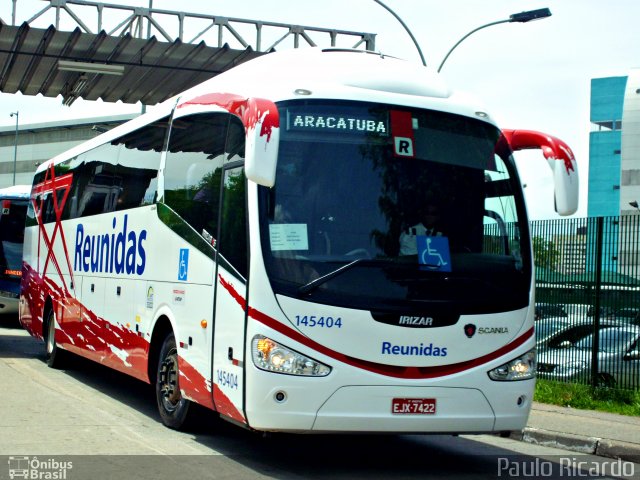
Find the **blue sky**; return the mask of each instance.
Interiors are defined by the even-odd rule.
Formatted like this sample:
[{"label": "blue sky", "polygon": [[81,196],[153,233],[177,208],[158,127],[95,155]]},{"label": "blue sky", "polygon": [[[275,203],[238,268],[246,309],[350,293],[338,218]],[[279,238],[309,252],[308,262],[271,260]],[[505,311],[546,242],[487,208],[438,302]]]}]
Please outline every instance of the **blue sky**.
[{"label": "blue sky", "polygon": [[[404,20],[419,44],[429,67],[437,68],[449,49],[464,35],[480,25],[508,18],[510,14],[545,7],[550,8],[553,17],[527,24],[511,23],[496,25],[477,32],[464,41],[451,55],[441,72],[452,88],[467,91],[482,100],[501,127],[540,130],[562,138],[569,144],[578,158],[582,195],[578,216],[586,216],[586,183],[588,176],[589,108],[590,82],[592,78],[627,75],[631,68],[640,68],[640,30],[637,26],[640,15],[640,2],[635,0],[469,0],[382,0]],[[403,27],[389,12],[372,0],[183,0],[178,3],[182,11],[376,33],[376,48],[381,52],[417,62],[421,61],[415,46]],[[66,118],[84,118],[100,114],[140,112],[140,106],[77,101],[72,107],[63,107],[60,99],[0,94],[0,125],[14,125],[14,118],[9,117],[10,112],[20,110],[20,122],[27,124]],[[540,153],[519,151],[516,155],[532,219],[554,218],[551,173]],[[48,4],[39,0],[17,0],[17,23],[28,19]],[[5,0],[0,7],[0,18],[10,24],[12,2]],[[173,0],[153,0],[153,8],[175,10],[177,2]],[[149,0],[110,0],[109,2],[148,8]],[[54,22],[51,14],[35,24],[42,27]],[[87,15],[87,22],[96,17],[95,12]]]}]

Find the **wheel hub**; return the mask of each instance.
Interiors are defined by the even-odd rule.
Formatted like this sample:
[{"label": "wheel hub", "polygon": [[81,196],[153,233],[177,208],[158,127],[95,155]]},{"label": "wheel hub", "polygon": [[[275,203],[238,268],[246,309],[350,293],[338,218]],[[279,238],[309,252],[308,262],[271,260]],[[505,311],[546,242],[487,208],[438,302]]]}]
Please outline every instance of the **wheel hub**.
[{"label": "wheel hub", "polygon": [[178,386],[178,374],[177,357],[175,352],[169,354],[161,364],[158,378],[158,382],[160,386],[160,390],[163,396],[163,399],[167,407],[174,408],[182,398]]}]

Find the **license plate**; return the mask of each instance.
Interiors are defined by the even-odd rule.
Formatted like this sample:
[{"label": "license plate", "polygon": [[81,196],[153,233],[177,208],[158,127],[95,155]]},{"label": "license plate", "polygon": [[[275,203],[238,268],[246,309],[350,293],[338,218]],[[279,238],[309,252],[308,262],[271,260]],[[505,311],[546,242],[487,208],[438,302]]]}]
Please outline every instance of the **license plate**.
[{"label": "license plate", "polygon": [[393,398],[391,410],[393,414],[436,414],[436,398]]}]

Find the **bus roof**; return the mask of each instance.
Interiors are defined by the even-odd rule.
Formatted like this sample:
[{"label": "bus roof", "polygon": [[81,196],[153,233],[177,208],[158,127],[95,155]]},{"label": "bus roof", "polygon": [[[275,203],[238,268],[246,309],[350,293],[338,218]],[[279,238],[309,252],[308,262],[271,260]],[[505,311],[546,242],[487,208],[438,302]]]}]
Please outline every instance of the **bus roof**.
[{"label": "bus roof", "polygon": [[421,64],[362,50],[306,48],[273,53],[248,61],[194,87],[181,94],[179,102],[188,101],[195,96],[216,92],[232,93],[248,97],[266,98],[274,102],[302,98],[339,99],[375,102],[435,109],[475,117],[478,111],[487,112],[477,100],[465,94],[452,91],[435,69],[426,67]]},{"label": "bus roof", "polygon": [[31,190],[31,185],[15,185],[8,187],[0,189],[0,198],[5,199],[29,199]]},{"label": "bus roof", "polygon": [[[426,67],[421,64],[362,50],[306,48],[272,53],[251,60],[222,73],[171,98],[152,108],[146,113],[107,132],[54,157],[50,162],[43,162],[37,169],[38,173],[52,163],[58,163],[169,115],[176,105],[185,104],[196,97],[212,93],[232,94],[247,98],[263,98],[275,102],[297,99],[328,99],[362,101],[431,109],[462,115],[493,123],[484,106],[476,99],[466,94],[452,91],[435,69]],[[181,108],[178,116],[189,114],[200,107]],[[218,106],[211,105],[212,109],[223,110]]]}]

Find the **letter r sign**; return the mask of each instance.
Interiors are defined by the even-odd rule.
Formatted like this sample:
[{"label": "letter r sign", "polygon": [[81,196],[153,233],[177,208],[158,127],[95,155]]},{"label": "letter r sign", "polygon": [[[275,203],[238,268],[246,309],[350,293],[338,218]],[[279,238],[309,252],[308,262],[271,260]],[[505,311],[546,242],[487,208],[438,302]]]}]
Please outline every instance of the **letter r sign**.
[{"label": "letter r sign", "polygon": [[398,137],[394,137],[394,141],[395,155],[400,156],[410,157],[414,157],[413,144],[413,139],[406,137]]}]

